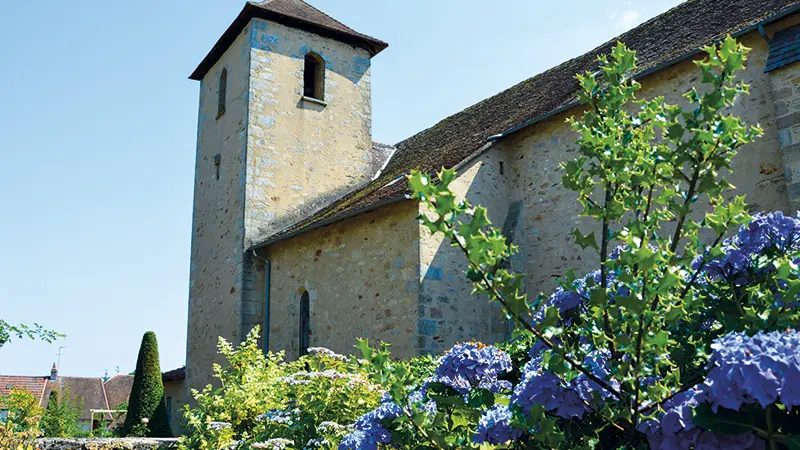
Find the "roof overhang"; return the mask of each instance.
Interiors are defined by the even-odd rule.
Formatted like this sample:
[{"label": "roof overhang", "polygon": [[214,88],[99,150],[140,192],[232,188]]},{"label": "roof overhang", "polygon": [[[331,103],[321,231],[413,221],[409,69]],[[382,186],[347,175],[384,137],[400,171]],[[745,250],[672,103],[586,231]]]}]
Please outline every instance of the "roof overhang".
[{"label": "roof overhang", "polygon": [[277,22],[287,26],[307,31],[364,49],[373,57],[388,47],[387,43],[380,40],[357,36],[295,17],[264,9],[248,2],[237,17],[190,76],[190,79],[200,81],[210,70],[232,44],[252,19],[257,18]]}]

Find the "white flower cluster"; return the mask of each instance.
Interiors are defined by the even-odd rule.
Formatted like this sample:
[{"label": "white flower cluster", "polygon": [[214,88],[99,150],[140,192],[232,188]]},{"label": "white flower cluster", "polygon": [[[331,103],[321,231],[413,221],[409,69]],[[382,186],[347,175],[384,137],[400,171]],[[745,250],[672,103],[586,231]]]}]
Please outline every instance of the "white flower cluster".
[{"label": "white flower cluster", "polygon": [[343,355],[336,353],[331,350],[327,348],[321,347],[311,347],[307,349],[309,354],[319,357],[325,357],[336,360],[342,361],[346,361],[349,359]]},{"label": "white flower cluster", "polygon": [[250,446],[256,449],[279,450],[284,450],[295,444],[291,440],[280,438],[273,438],[275,439],[270,439],[262,443],[255,443]]}]

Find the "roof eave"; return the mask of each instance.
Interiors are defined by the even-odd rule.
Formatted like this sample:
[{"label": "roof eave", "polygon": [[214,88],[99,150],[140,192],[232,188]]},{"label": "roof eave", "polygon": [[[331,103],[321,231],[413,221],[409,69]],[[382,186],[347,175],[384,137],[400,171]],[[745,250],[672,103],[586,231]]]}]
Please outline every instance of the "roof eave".
[{"label": "roof eave", "polygon": [[317,34],[326,37],[332,38],[367,50],[372,58],[388,47],[387,43],[377,39],[370,39],[349,34],[318,24],[258,7],[248,2],[236,18],[189,77],[189,79],[200,81],[233,43],[245,27],[255,18],[273,21]]}]

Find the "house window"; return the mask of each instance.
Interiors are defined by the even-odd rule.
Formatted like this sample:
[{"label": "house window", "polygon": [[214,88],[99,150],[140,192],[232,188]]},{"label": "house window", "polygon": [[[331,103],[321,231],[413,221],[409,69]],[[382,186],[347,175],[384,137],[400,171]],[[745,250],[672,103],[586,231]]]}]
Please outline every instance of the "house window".
[{"label": "house window", "polygon": [[318,100],[324,101],[325,70],[325,66],[324,62],[320,56],[314,53],[310,53],[305,56],[304,75],[304,96]]},{"label": "house window", "polygon": [[300,356],[308,355],[308,348],[310,345],[310,336],[311,332],[310,327],[310,300],[308,291],[304,291],[301,297],[300,306]]},{"label": "house window", "polygon": [[166,406],[168,422],[169,423],[171,424],[172,418],[172,404],[173,400],[171,396],[167,396],[169,397],[166,397]]},{"label": "house window", "polygon": [[219,78],[218,101],[218,118],[222,116],[225,112],[226,104],[227,82],[228,73],[227,72],[227,68],[223,68]]}]

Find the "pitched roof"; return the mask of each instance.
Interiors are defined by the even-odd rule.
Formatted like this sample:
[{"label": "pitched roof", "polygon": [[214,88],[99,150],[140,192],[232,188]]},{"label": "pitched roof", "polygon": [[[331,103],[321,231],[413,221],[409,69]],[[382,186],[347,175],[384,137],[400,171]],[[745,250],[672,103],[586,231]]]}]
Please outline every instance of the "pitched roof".
[{"label": "pitched roof", "polygon": [[178,381],[186,379],[186,366],[180,368],[169,371],[162,374],[162,381],[166,382],[173,381]]},{"label": "pitched roof", "polygon": [[432,174],[442,167],[452,167],[483,151],[489,137],[512,132],[575,106],[578,84],[574,75],[597,69],[597,56],[609,53],[616,42],[621,41],[637,52],[640,78],[698,53],[702,46],[721,39],[728,34],[738,36],[754,30],[757,24],[782,17],[800,10],[800,0],[689,0],[598,47],[587,53],[546,71],[476,104],[397,144],[397,150],[380,177],[371,183],[350,193],[311,216],[253,246],[258,248],[327,224],[403,199],[407,189],[406,180],[399,178],[416,168]]},{"label": "pitched roof", "polygon": [[14,389],[19,389],[27,391],[34,395],[41,402],[45,389],[49,377],[45,376],[36,377],[24,376],[0,376],[0,396],[6,396]]},{"label": "pitched roof", "polygon": [[260,2],[248,1],[239,15],[229,27],[189,78],[195,80],[201,80],[253,18],[257,18],[274,21],[292,27],[312,32],[319,35],[332,38],[367,50],[372,57],[387,48],[388,44],[380,40],[358,32],[340,22],[302,0],[267,0]]},{"label": "pitched roof", "polygon": [[79,401],[83,401],[83,409],[81,415],[81,419],[88,420],[91,418],[91,410],[102,410],[109,409],[109,407],[104,388],[102,378],[64,377],[60,376],[56,379],[59,386],[59,392],[63,394],[68,389],[72,397],[77,397]]},{"label": "pitched roof", "polygon": [[122,403],[128,403],[133,384],[133,375],[118,375],[113,377],[104,383],[104,388],[106,392],[106,396],[108,403],[109,409],[115,409]]}]

